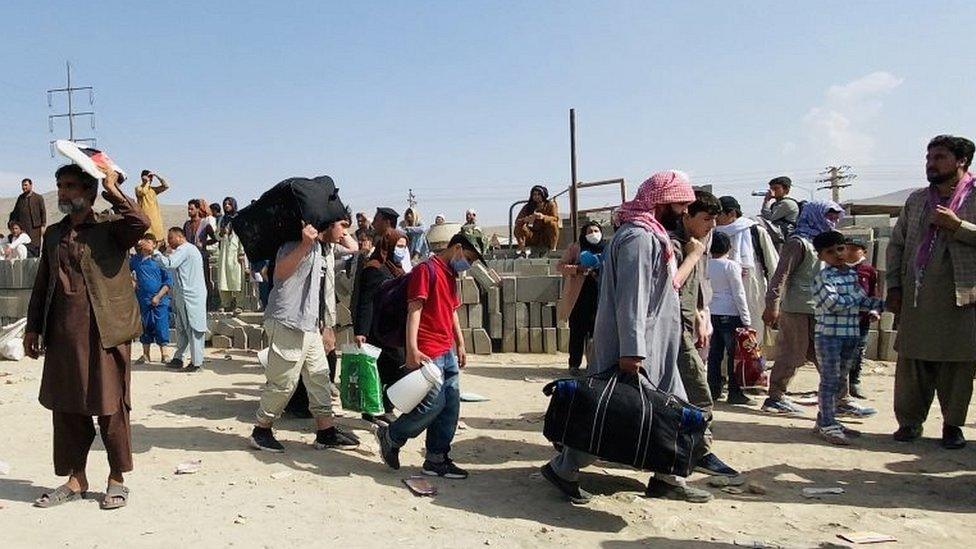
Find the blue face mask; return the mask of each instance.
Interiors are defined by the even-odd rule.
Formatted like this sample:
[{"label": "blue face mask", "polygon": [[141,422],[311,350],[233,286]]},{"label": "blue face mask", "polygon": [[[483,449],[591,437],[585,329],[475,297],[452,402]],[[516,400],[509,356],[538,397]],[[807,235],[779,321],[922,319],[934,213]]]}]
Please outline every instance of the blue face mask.
[{"label": "blue face mask", "polygon": [[395,261],[399,263],[404,261],[403,260],[407,257],[407,253],[406,248],[396,247],[393,253],[393,257]]},{"label": "blue face mask", "polygon": [[461,256],[460,258],[451,260],[450,265],[456,273],[461,273],[471,268],[471,264],[465,257]]}]

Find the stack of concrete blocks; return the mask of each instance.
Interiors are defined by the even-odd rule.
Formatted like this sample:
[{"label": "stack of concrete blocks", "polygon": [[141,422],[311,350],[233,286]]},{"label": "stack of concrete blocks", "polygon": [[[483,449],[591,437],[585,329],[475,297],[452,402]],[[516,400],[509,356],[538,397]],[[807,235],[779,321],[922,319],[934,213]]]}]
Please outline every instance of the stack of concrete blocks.
[{"label": "stack of concrete blocks", "polygon": [[31,294],[39,263],[39,259],[25,259],[21,260],[0,260],[0,324],[7,324],[20,319],[26,317]]},{"label": "stack of concrete blocks", "polygon": [[[555,353],[568,350],[569,338],[568,326],[557,321],[556,306],[560,295],[561,281],[557,267],[558,259],[504,259],[488,261],[493,270],[501,272],[500,295],[490,294],[489,309],[491,324],[490,336],[496,341],[495,347],[505,353]],[[499,312],[490,311],[495,299],[500,299],[501,308]]]},{"label": "stack of concrete blocks", "polygon": [[494,321],[496,329],[500,320],[498,316],[501,311],[500,289],[497,277],[477,262],[470,271],[470,275],[459,278],[457,282],[461,304],[457,311],[465,347],[469,353],[480,355],[491,355],[493,350],[492,338],[489,332],[494,330],[491,325]]},{"label": "stack of concrete blocks", "polygon": [[[886,288],[885,279],[887,270],[886,255],[895,219],[885,215],[860,215],[844,218],[841,230],[846,236],[858,237],[867,241],[867,260],[874,266],[878,273],[878,285],[882,298],[886,297]],[[880,321],[873,323],[866,344],[865,357],[872,360],[896,361],[895,342],[897,333],[894,329],[894,315],[886,312],[882,314]]]},{"label": "stack of concrete blocks", "polygon": [[212,347],[218,349],[236,349],[257,351],[263,349],[266,345],[266,338],[260,322],[254,323],[258,319],[254,316],[261,313],[252,313],[235,316],[217,313],[208,316],[208,328],[210,332],[210,342]]}]

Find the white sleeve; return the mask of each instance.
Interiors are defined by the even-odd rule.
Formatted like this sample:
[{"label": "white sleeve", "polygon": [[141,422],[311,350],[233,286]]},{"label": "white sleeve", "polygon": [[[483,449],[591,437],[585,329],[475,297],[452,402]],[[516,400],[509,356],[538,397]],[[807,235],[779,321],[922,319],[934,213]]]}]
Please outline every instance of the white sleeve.
[{"label": "white sleeve", "polygon": [[749,326],[751,317],[748,307],[744,284],[742,278],[742,267],[737,263],[733,262],[729,262],[726,267],[725,273],[733,295],[733,300],[743,325]]}]

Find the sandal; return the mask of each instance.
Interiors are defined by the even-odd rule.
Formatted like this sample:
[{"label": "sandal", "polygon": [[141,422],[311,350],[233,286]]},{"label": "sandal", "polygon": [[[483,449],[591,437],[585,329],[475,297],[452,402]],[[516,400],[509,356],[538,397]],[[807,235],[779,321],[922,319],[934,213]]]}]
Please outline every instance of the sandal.
[{"label": "sandal", "polygon": [[115,483],[109,483],[104,497],[100,505],[102,510],[111,510],[126,507],[129,493],[129,489],[124,485]]},{"label": "sandal", "polygon": [[53,491],[44,494],[34,502],[34,506],[40,508],[51,508],[75,500],[87,498],[87,491],[73,491],[64,484]]}]

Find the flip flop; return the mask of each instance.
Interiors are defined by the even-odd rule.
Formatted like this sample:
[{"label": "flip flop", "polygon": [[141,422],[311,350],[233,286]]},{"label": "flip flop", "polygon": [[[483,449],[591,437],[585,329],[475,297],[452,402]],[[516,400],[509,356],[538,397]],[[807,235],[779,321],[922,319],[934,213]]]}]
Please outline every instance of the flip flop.
[{"label": "flip flop", "polygon": [[111,510],[126,507],[129,494],[129,489],[125,486],[121,484],[109,483],[105,496],[100,504],[101,510]]},{"label": "flip flop", "polygon": [[40,508],[51,508],[75,500],[87,498],[87,491],[72,491],[67,486],[63,485],[53,491],[44,494],[34,502],[34,506]]}]

